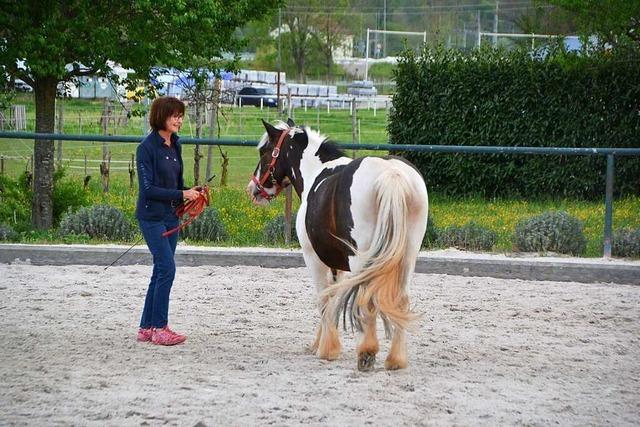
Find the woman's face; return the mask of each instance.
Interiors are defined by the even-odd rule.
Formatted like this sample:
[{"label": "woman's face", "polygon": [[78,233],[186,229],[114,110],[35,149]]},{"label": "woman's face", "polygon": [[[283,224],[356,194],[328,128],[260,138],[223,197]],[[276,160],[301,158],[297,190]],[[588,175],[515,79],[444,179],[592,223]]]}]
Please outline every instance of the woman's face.
[{"label": "woman's face", "polygon": [[177,133],[180,129],[182,125],[183,121],[183,116],[182,114],[176,113],[167,118],[167,120],[165,124],[165,130],[171,133]]}]

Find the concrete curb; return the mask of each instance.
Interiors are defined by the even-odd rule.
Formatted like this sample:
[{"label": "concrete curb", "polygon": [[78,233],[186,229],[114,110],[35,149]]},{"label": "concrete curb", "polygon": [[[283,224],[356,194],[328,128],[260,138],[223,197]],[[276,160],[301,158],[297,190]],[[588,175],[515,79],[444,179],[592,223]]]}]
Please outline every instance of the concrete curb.
[{"label": "concrete curb", "polygon": [[[508,257],[504,255],[479,254],[456,251],[420,252],[416,266],[416,272],[420,273],[536,280],[570,281],[588,283],[602,282],[624,284],[640,284],[640,261],[547,257]],[[116,245],[46,245],[0,244],[0,263],[9,264],[18,263],[36,265],[91,265],[108,266],[129,247]],[[179,245],[176,252],[176,261],[179,266],[197,266],[206,265],[227,266],[242,265],[259,266],[267,268],[287,268],[304,267],[304,261],[300,250],[290,250],[263,248],[216,248],[187,246]],[[145,245],[135,247],[129,252],[114,265],[151,265],[151,257]]]}]

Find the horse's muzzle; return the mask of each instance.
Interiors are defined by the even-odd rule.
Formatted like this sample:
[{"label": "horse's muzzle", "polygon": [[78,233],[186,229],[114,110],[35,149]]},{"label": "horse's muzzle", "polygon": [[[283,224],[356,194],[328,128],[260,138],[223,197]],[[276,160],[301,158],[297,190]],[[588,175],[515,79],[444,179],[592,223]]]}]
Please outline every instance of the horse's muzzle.
[{"label": "horse's muzzle", "polygon": [[[255,205],[264,206],[268,204],[271,197],[269,195],[264,189],[259,189],[255,182],[252,179],[247,186],[246,191],[248,195],[251,200]],[[270,197],[265,197],[264,193],[265,194]]]}]

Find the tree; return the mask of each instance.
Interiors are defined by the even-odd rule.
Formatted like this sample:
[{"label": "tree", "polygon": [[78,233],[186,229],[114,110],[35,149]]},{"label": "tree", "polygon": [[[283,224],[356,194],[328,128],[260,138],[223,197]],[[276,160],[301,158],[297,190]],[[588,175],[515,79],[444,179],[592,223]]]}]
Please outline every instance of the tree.
[{"label": "tree", "polygon": [[[150,76],[154,67],[161,66],[185,69],[192,67],[192,60],[201,58],[216,59],[222,58],[224,52],[233,51],[239,47],[241,42],[236,36],[235,29],[250,20],[265,17],[281,4],[281,0],[238,0],[231,2],[220,0],[134,0],[126,2],[97,2],[90,0],[24,0],[20,1],[4,1],[0,10],[0,65],[9,75],[21,78],[34,88],[36,109],[36,132],[49,133],[54,131],[56,86],[60,83],[84,75],[109,75],[109,60],[134,70],[139,78]],[[49,140],[35,140],[34,145],[34,195],[32,205],[32,225],[38,229],[48,229],[53,225],[52,208],[54,158],[54,143]]]},{"label": "tree", "polygon": [[350,14],[343,10],[349,6],[349,0],[335,0],[331,4],[342,9],[336,13],[330,11],[327,13],[320,13],[315,16],[313,24],[315,27],[315,36],[318,40],[324,60],[326,69],[328,82],[333,82],[333,68],[334,64],[333,51],[343,43],[348,29],[355,20]]},{"label": "tree", "polygon": [[546,2],[568,11],[574,16],[579,32],[588,36],[594,34],[599,36],[601,43],[618,44],[628,39],[640,46],[640,0],[611,0],[607,1],[595,0],[546,0]]},{"label": "tree", "polygon": [[298,81],[306,81],[306,75],[305,71],[306,59],[311,52],[312,42],[314,41],[313,32],[313,27],[314,15],[312,3],[318,3],[314,1],[298,1],[294,0],[289,2],[289,6],[283,14],[282,19],[283,27],[286,27],[287,37],[296,67],[296,77]]}]

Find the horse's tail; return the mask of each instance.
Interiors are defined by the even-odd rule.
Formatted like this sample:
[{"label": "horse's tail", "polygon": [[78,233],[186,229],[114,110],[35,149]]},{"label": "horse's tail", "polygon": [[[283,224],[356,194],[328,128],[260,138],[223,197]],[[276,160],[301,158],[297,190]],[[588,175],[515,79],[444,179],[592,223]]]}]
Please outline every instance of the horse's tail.
[{"label": "horse's tail", "polygon": [[378,312],[383,320],[387,335],[391,335],[392,327],[407,329],[412,321],[418,316],[410,311],[406,286],[412,269],[408,268],[411,263],[415,263],[415,255],[411,256],[414,251],[409,249],[410,241],[409,218],[412,199],[415,195],[406,173],[394,168],[389,168],[379,175],[374,184],[374,192],[378,209],[373,237],[370,247],[363,252],[351,247],[357,257],[363,260],[362,268],[326,290],[328,315],[333,315],[334,321],[339,324],[341,314],[346,327],[346,316],[349,315],[351,323],[357,330],[362,331],[361,321],[363,314],[372,315]]}]

